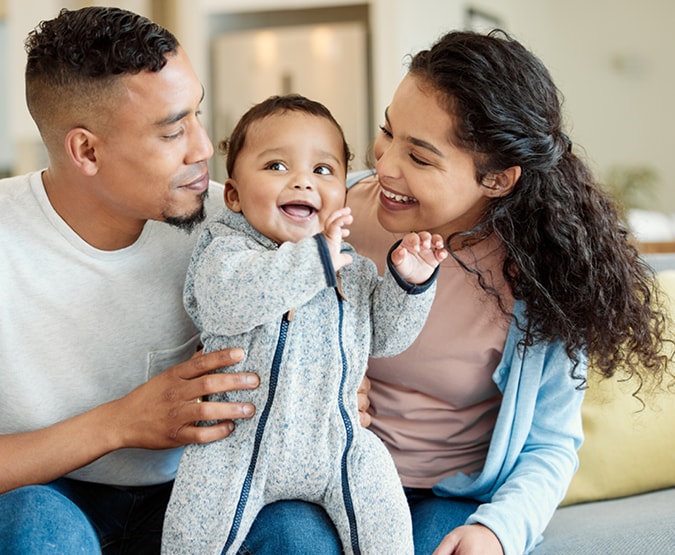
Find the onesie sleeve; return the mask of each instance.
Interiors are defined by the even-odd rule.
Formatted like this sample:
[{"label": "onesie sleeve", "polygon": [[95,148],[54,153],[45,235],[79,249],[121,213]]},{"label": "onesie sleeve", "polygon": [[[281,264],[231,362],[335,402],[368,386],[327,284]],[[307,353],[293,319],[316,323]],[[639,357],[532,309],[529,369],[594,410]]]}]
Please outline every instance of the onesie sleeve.
[{"label": "onesie sleeve", "polygon": [[438,273],[438,268],[426,283],[419,285],[411,284],[404,280],[396,271],[388,256],[387,268],[383,277],[378,280],[371,297],[371,311],[372,333],[371,351],[370,356],[378,358],[394,356],[402,352],[409,347],[419,334],[425,324],[436,293],[436,277]]},{"label": "onesie sleeve", "polygon": [[327,268],[325,247],[314,237],[309,237],[296,243],[287,242],[277,246],[270,242],[262,243],[250,234],[232,230],[222,225],[212,225],[204,239],[198,243],[190,265],[184,291],[184,301],[186,308],[202,331],[219,335],[232,335],[247,332],[260,325],[280,319],[290,309],[306,303],[320,291],[333,286],[330,278],[335,279],[332,264]]}]

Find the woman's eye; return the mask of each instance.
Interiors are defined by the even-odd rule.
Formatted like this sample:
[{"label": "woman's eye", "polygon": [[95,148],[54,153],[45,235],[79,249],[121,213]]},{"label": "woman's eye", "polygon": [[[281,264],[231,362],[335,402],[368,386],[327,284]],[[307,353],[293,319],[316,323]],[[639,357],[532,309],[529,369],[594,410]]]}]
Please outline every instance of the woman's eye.
[{"label": "woman's eye", "polygon": [[412,161],[416,164],[422,166],[429,166],[432,165],[424,161],[417,157],[414,153],[410,153],[409,156]]},{"label": "woman's eye", "polygon": [[323,175],[331,175],[332,173],[332,169],[328,166],[323,165],[319,166],[314,169],[314,173],[320,174]]},{"label": "woman's eye", "polygon": [[393,136],[391,132],[383,125],[380,125],[379,127],[382,133],[386,136],[390,138]]},{"label": "woman's eye", "polygon": [[269,170],[276,171],[284,171],[287,169],[285,165],[281,162],[271,162],[265,167]]}]

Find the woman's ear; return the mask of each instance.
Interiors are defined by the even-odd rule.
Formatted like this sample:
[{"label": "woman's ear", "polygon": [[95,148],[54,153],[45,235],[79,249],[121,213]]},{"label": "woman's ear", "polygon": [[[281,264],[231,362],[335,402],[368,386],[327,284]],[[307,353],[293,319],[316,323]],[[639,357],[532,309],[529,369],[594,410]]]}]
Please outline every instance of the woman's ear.
[{"label": "woman's ear", "polygon": [[520,166],[513,166],[499,172],[493,172],[488,174],[481,180],[480,185],[486,189],[486,195],[492,197],[502,197],[507,195],[511,192],[521,175],[522,171]]},{"label": "woman's ear", "polygon": [[67,155],[71,162],[81,171],[87,175],[95,175],[98,171],[98,162],[95,148],[97,140],[96,136],[85,128],[78,127],[72,129],[66,134],[65,141],[65,147]]},{"label": "woman's ear", "polygon": [[236,182],[234,179],[228,178],[225,182],[224,199],[225,203],[229,209],[235,212],[240,212],[242,211],[240,203],[238,191],[236,187]]}]

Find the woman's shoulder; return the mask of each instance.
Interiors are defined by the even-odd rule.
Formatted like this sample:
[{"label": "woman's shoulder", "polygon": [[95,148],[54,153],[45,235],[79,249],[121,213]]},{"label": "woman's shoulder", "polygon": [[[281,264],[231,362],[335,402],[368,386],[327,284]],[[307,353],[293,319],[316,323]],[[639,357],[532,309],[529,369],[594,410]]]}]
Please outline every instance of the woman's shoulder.
[{"label": "woman's shoulder", "polygon": [[372,182],[377,180],[376,175],[374,169],[364,169],[360,170],[351,172],[347,175],[346,184],[347,190],[351,189],[358,184],[363,183],[367,183]]}]

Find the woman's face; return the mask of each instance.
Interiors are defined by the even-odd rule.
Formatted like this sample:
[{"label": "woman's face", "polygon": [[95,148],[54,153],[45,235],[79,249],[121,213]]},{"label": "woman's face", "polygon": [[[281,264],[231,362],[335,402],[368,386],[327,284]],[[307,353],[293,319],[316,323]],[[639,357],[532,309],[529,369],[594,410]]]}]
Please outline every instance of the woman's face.
[{"label": "woman's face", "polygon": [[409,74],[400,83],[385,114],[385,121],[375,141],[374,154],[377,161],[376,167],[381,188],[378,218],[384,228],[395,233],[426,230],[446,237],[454,232],[471,229],[480,219],[490,199],[490,191],[479,184],[471,154],[452,143],[455,136],[453,118],[440,103],[438,94],[418,78]]}]

